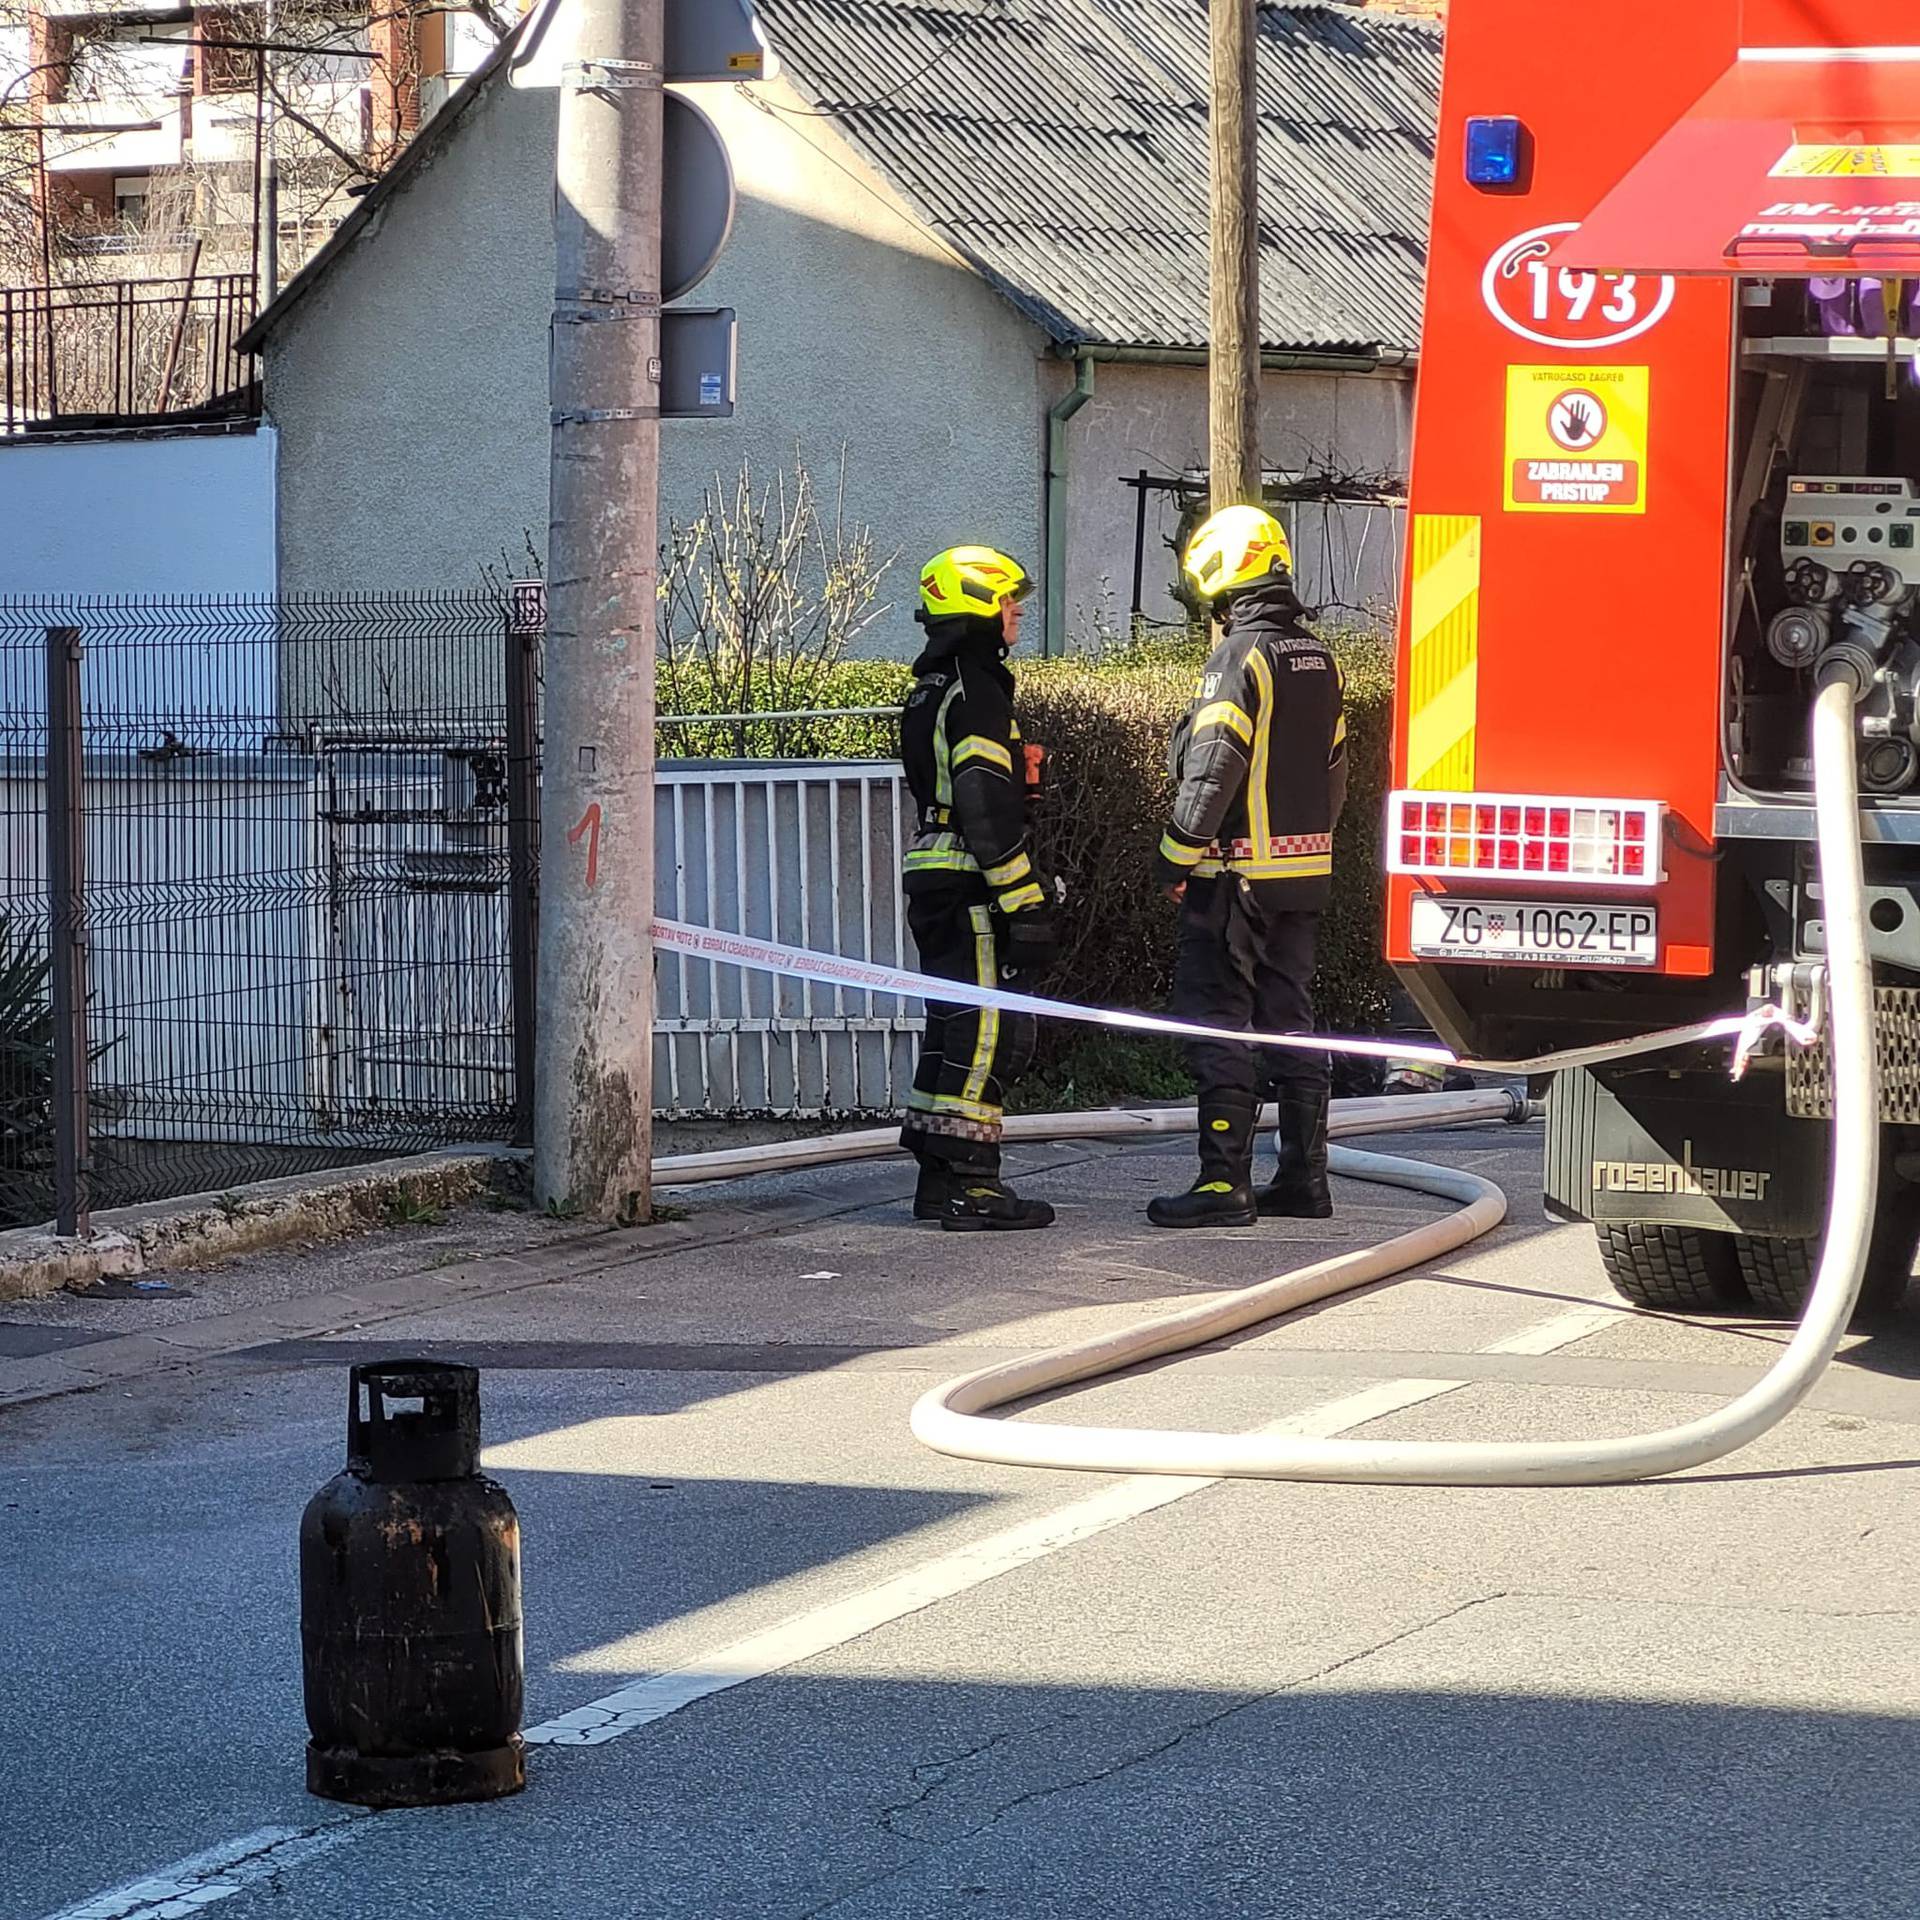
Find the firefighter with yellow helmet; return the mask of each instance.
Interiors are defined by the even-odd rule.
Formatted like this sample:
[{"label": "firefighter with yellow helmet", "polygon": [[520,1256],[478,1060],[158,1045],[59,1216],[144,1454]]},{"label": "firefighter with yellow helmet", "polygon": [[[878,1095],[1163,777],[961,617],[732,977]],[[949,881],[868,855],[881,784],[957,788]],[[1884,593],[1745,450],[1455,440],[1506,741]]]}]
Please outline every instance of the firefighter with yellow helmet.
[{"label": "firefighter with yellow helmet", "polygon": [[[1008,981],[1026,986],[1054,957],[1053,900],[1034,865],[1027,837],[1027,760],[1012,710],[1014,680],[1005,659],[1016,642],[1031,578],[1018,562],[991,548],[961,545],[935,556],[921,572],[918,620],[927,635],[902,716],[902,758],[919,814],[918,830],[903,862],[909,923],[925,973],[985,987]],[[1000,1177],[1004,1094],[1032,1057],[1035,1024],[1029,1016],[931,1000],[902,1142],[921,1163],[913,1214],[951,1231],[1024,1230],[1051,1225],[1052,1207],[1016,1195]]]},{"label": "firefighter with yellow helmet", "polygon": [[[1172,1012],[1194,1023],[1242,1031],[1309,1032],[1317,928],[1330,895],[1333,837],[1347,785],[1341,672],[1294,592],[1288,541],[1278,521],[1257,507],[1235,506],[1215,514],[1196,531],[1182,569],[1220,627],[1193,704],[1174,734],[1170,763],[1177,791],[1157,862],[1162,885],[1181,906]],[[1164,1227],[1245,1226],[1262,1216],[1326,1217],[1332,1210],[1327,1178],[1328,1059],[1324,1054],[1197,1040],[1186,1048],[1199,1091],[1199,1178],[1189,1192],[1152,1201],[1148,1218]],[[1257,1113],[1268,1088],[1278,1100],[1278,1173],[1257,1193],[1252,1182]]]}]

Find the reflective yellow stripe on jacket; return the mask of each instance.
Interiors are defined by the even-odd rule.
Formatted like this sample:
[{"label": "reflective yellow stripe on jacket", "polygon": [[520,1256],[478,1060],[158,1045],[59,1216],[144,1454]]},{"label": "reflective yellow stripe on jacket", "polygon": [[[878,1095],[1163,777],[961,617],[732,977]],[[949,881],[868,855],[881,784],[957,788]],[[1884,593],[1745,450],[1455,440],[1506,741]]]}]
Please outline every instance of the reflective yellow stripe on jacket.
[{"label": "reflective yellow stripe on jacket", "polygon": [[1334,868],[1331,853],[1323,855],[1307,855],[1265,860],[1234,858],[1225,863],[1230,872],[1248,879],[1302,879],[1330,876]]},{"label": "reflective yellow stripe on jacket", "polygon": [[972,874],[979,871],[978,861],[967,850],[960,835],[947,829],[953,802],[953,771],[946,729],[947,712],[962,688],[957,679],[943,697],[935,722],[933,737],[935,772],[935,806],[929,813],[938,830],[919,833],[903,860],[904,873],[949,872]]},{"label": "reflective yellow stripe on jacket", "polygon": [[940,871],[974,874],[979,872],[978,861],[966,849],[959,835],[950,831],[938,831],[919,835],[904,857],[903,870],[907,873]]},{"label": "reflective yellow stripe on jacket", "polygon": [[980,760],[1011,774],[1013,765],[1010,749],[983,736],[971,735],[960,741],[953,750],[951,765],[955,772],[968,760]]},{"label": "reflective yellow stripe on jacket", "polygon": [[1215,727],[1230,730],[1249,746],[1253,744],[1255,723],[1240,707],[1230,701],[1218,701],[1202,708],[1195,717],[1192,728],[1193,736]]},{"label": "reflective yellow stripe on jacket", "polygon": [[950,809],[953,803],[953,770],[946,726],[949,709],[961,690],[961,682],[957,677],[943,697],[935,718],[932,741],[935,765],[935,804],[942,809]]},{"label": "reflective yellow stripe on jacket", "polygon": [[1275,691],[1271,665],[1259,645],[1248,649],[1247,660],[1257,691],[1251,763],[1246,792],[1249,838],[1255,847],[1266,847],[1271,839],[1270,767],[1272,735],[1276,717]]}]

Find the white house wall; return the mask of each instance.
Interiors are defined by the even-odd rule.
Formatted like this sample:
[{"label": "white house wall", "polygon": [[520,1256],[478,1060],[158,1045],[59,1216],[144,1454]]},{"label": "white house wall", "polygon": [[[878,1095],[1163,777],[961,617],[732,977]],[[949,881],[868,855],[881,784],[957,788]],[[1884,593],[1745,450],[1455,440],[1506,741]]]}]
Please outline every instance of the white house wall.
[{"label": "white house wall", "polygon": [[[740,205],[731,244],[689,303],[736,307],[740,324],[738,412],[730,423],[669,423],[664,431],[663,514],[684,514],[715,473],[731,473],[744,459],[769,472],[801,449],[828,493],[845,445],[850,515],[872,526],[883,552],[901,551],[885,595],[895,610],[875,635],[877,652],[910,652],[916,570],[927,555],[960,541],[981,541],[1026,556],[1037,570],[1044,553],[1042,335],[903,212],[882,184],[821,121],[791,114],[798,102],[777,84],[748,96],[732,88],[700,89],[697,102],[716,120],[734,162]],[[754,104],[786,101],[786,114]]]},{"label": "white house wall", "polygon": [[84,595],[252,595],[272,593],[275,581],[275,434],[263,432],[73,442],[15,436],[0,440],[0,598]]},{"label": "white house wall", "polygon": [[362,235],[270,336],[266,355],[266,405],[281,434],[279,584],[288,593],[477,586],[484,562],[499,566],[502,548],[519,549],[527,529],[544,549],[547,514],[547,322],[553,294],[552,171],[532,158],[553,136],[554,96],[501,88],[467,114],[450,140],[401,184]]},{"label": "white house wall", "polygon": [[[1207,466],[1208,379],[1204,367],[1102,364],[1096,368],[1095,396],[1069,422],[1068,602],[1070,631],[1076,638],[1111,619],[1124,628],[1131,601],[1137,495],[1122,482],[1144,470],[1161,477]],[[1405,476],[1409,455],[1411,379],[1395,375],[1347,375],[1299,371],[1267,373],[1262,383],[1261,454],[1267,467]],[[1386,611],[1397,597],[1402,516],[1392,509],[1343,506],[1327,514],[1306,506],[1291,511],[1303,587],[1311,600],[1354,602]],[[1178,509],[1170,495],[1149,496],[1142,608],[1151,619],[1181,618],[1169,591],[1174,562],[1166,542],[1177,531]],[[1071,386],[1071,370],[1062,366],[1052,373],[1056,393]]]},{"label": "white house wall", "polygon": [[[279,327],[268,346],[267,405],[282,434],[280,578],[286,592],[475,584],[482,565],[547,545],[547,331],[554,275],[550,220],[555,95],[497,87],[469,111],[444,148],[384,205],[374,245],[362,238]],[[869,640],[874,652],[909,648],[910,571],[926,553],[963,538],[989,541],[1036,558],[1044,551],[1042,336],[918,228],[819,122],[767,113],[726,87],[696,96],[721,125],[736,167],[740,208],[730,248],[690,304],[735,306],[740,322],[739,409],[732,422],[668,422],[663,431],[662,525],[697,511],[706,482],[749,461],[764,476],[802,455],[828,489],[846,447],[849,517],[871,524],[882,551],[903,554],[886,596],[897,609]]]}]

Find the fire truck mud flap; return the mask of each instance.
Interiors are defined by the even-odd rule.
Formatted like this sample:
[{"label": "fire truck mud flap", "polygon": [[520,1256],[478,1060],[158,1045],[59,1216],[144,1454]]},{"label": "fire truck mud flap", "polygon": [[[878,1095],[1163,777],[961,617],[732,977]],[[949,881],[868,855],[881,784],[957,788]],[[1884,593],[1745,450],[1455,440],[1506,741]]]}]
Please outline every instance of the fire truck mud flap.
[{"label": "fire truck mud flap", "polygon": [[1544,1190],[1549,1213],[1603,1225],[1658,1225],[1776,1238],[1806,1238],[1822,1231],[1829,1203],[1828,1127],[1788,1116],[1780,1075],[1760,1072],[1734,1084],[1721,1063],[1687,1070],[1635,1067],[1580,1069],[1556,1075],[1549,1095]]}]

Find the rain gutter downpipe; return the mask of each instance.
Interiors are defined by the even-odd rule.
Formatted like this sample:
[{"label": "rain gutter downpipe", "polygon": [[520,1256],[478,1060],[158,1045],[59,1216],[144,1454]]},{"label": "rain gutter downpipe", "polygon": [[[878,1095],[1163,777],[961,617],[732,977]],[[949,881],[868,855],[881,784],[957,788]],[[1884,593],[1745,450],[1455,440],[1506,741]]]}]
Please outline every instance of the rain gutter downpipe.
[{"label": "rain gutter downpipe", "polygon": [[1065,653],[1067,606],[1066,578],[1068,482],[1067,423],[1095,394],[1095,360],[1089,351],[1075,353],[1077,375],[1074,387],[1048,411],[1046,490],[1046,622],[1042,648],[1048,657]]}]

